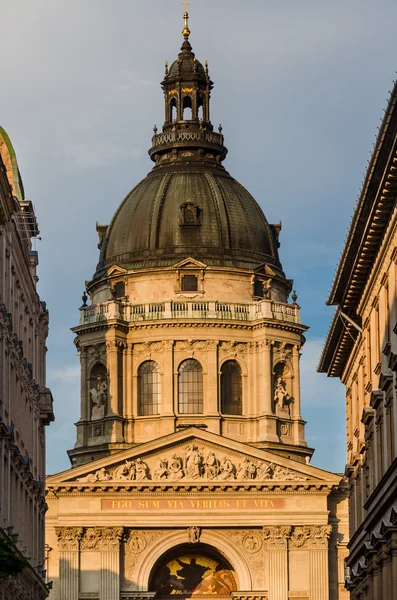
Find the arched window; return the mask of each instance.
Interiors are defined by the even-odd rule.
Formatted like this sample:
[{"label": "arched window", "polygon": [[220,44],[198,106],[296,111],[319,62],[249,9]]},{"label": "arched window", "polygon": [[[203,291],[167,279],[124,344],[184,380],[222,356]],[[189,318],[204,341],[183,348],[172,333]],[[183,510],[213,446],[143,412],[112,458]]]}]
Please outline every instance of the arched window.
[{"label": "arched window", "polygon": [[159,367],[155,361],[146,361],[139,366],[138,373],[138,416],[147,416],[159,414],[161,395],[161,387]]},{"label": "arched window", "polygon": [[190,96],[185,96],[183,99],[183,120],[192,120],[192,100]]},{"label": "arched window", "polygon": [[176,98],[172,98],[170,104],[170,120],[173,121],[171,122],[176,121],[177,113],[177,105]]},{"label": "arched window", "polygon": [[194,359],[187,359],[180,364],[178,371],[178,412],[182,414],[201,414],[203,411],[203,381],[202,368],[199,362]]},{"label": "arched window", "polygon": [[238,415],[242,415],[242,382],[241,369],[239,365],[236,361],[230,360],[224,363],[221,368],[221,412],[225,414]]}]

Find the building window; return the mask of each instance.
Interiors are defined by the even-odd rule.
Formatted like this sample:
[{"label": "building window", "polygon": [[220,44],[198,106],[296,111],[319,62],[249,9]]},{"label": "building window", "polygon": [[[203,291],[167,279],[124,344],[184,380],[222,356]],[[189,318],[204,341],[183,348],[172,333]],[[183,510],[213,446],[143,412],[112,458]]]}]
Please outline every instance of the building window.
[{"label": "building window", "polygon": [[125,283],[123,282],[117,282],[114,289],[114,294],[115,298],[125,297]]},{"label": "building window", "polygon": [[159,414],[161,395],[161,385],[159,368],[156,362],[152,361],[146,361],[139,366],[138,373],[138,416],[147,416]]},{"label": "building window", "polygon": [[238,415],[242,415],[242,382],[241,369],[237,361],[229,360],[222,365],[221,372],[221,411],[223,414]]},{"label": "building window", "polygon": [[178,412],[182,414],[201,414],[203,411],[203,379],[202,368],[199,362],[194,359],[188,359],[180,364],[178,372]]},{"label": "building window", "polygon": [[198,291],[198,279],[196,275],[183,275],[182,278],[182,285],[181,287],[182,291]]},{"label": "building window", "polygon": [[263,284],[261,280],[257,279],[255,279],[254,284],[254,296],[261,297],[263,296]]}]

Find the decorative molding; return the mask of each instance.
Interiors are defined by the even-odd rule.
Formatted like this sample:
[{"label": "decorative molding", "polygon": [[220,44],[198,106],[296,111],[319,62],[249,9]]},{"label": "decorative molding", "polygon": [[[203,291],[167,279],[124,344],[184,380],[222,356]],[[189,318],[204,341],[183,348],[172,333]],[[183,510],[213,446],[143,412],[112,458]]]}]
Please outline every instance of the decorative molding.
[{"label": "decorative molding", "polygon": [[60,551],[78,551],[81,538],[83,534],[83,527],[57,527],[55,530],[58,541],[58,546]]},{"label": "decorative molding", "polygon": [[195,544],[200,542],[201,532],[201,528],[197,526],[191,526],[187,528],[188,536],[188,542],[191,544]]},{"label": "decorative molding", "polygon": [[287,548],[287,541],[290,535],[292,530],[292,526],[273,526],[267,527],[266,525],[263,529],[263,536],[269,550],[283,550]]},{"label": "decorative molding", "polygon": [[167,481],[174,482],[182,480],[228,481],[232,480],[245,481],[277,480],[288,481],[305,481],[310,478],[303,474],[267,461],[255,460],[242,455],[238,463],[227,456],[222,457],[211,448],[199,447],[193,442],[181,448],[180,454],[172,450],[157,459],[155,466],[151,469],[142,457],[131,460],[126,460],[115,467],[109,468],[104,467],[77,479],[78,483],[90,483],[114,481]]}]

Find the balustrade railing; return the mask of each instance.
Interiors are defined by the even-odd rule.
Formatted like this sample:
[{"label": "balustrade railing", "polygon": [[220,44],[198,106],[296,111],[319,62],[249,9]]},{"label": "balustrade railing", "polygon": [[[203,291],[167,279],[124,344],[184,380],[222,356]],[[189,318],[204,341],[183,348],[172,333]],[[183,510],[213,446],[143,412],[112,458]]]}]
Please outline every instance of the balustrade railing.
[{"label": "balustrade railing", "polygon": [[186,130],[178,131],[173,131],[154,135],[152,139],[152,147],[156,147],[164,144],[182,141],[196,141],[203,140],[210,143],[221,145],[223,144],[223,135],[213,132],[209,132],[203,129],[195,130],[190,131]]},{"label": "balustrade railing", "polygon": [[244,321],[251,322],[265,319],[296,323],[300,324],[299,306],[268,300],[249,303],[229,303],[214,301],[206,301],[200,302],[188,300],[178,301],[170,300],[158,303],[150,303],[136,304],[125,302],[112,301],[81,308],[80,326],[101,321],[120,320],[127,322],[186,319],[204,319]]}]

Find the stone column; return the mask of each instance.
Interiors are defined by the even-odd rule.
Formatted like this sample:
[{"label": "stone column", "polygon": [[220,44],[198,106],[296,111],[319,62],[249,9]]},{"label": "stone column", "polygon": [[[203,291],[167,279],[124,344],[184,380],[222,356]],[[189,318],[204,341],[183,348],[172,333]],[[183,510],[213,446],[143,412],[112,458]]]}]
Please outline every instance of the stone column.
[{"label": "stone column", "polygon": [[73,527],[60,527],[56,529],[56,534],[58,539],[59,557],[59,573],[60,593],[59,600],[79,600],[79,546],[83,531],[83,528]]},{"label": "stone column", "polygon": [[174,418],[175,414],[174,399],[174,340],[165,340],[163,343],[164,354],[163,352],[163,370],[162,383],[161,414],[165,416]]},{"label": "stone column", "polygon": [[118,363],[119,349],[119,344],[115,341],[111,341],[106,344],[107,350],[107,361],[109,373],[109,397],[108,414],[112,416],[119,415],[119,375],[118,371],[119,367]]},{"label": "stone column", "polygon": [[288,600],[288,554],[287,541],[292,529],[290,526],[272,526],[270,527],[264,527],[264,538],[267,543],[269,562],[269,600]]},{"label": "stone column", "polygon": [[309,576],[310,600],[329,600],[329,584],[328,561],[328,542],[332,529],[332,525],[327,525],[323,526],[314,526],[310,528],[310,536],[308,541],[309,555]]},{"label": "stone column", "polygon": [[292,414],[293,418],[301,418],[300,413],[300,357],[299,346],[295,345],[293,348],[292,353],[293,376],[292,385],[292,393],[293,399],[292,410]]},{"label": "stone column", "polygon": [[260,344],[260,372],[262,383],[262,389],[260,395],[260,412],[263,414],[272,414],[272,376],[271,353],[271,346],[269,341],[265,341]]},{"label": "stone column", "polygon": [[80,420],[86,420],[90,418],[89,403],[87,400],[87,348],[81,346],[80,353],[81,375],[81,409]]},{"label": "stone column", "polygon": [[100,542],[101,556],[100,600],[118,600],[120,597],[120,544],[123,533],[123,527],[110,527],[101,529],[101,538]]}]

